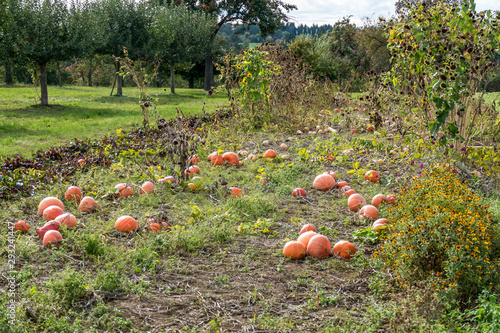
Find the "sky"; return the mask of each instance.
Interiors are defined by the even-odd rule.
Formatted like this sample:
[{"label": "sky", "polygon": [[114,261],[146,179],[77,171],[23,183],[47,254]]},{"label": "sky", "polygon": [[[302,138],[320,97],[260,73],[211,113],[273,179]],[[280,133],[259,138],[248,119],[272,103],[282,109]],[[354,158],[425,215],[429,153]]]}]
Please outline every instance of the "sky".
[{"label": "sky", "polygon": [[[320,25],[325,24],[332,24],[352,14],[351,21],[360,27],[362,24],[362,19],[366,17],[376,20],[381,16],[387,18],[394,14],[395,9],[394,4],[397,0],[302,0],[284,0],[285,3],[296,5],[298,9],[288,13],[295,25],[304,24],[310,26],[314,24]],[[477,12],[489,9],[494,10],[500,10],[500,0],[475,0]]]}]

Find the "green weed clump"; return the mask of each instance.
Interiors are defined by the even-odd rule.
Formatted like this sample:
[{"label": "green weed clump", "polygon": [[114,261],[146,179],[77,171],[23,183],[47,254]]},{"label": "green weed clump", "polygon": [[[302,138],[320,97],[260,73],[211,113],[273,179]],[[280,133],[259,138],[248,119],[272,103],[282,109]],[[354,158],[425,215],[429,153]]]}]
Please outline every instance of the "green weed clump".
[{"label": "green weed clump", "polygon": [[382,258],[385,268],[393,270],[399,283],[407,286],[422,281],[430,283],[436,292],[462,302],[473,300],[484,290],[497,287],[499,280],[499,251],[495,244],[498,240],[498,232],[488,206],[484,205],[481,198],[464,185],[453,171],[444,167],[435,167],[431,171],[414,178],[410,184],[402,190],[397,205],[387,209],[385,214],[392,223],[380,251],[376,251],[374,255]]}]

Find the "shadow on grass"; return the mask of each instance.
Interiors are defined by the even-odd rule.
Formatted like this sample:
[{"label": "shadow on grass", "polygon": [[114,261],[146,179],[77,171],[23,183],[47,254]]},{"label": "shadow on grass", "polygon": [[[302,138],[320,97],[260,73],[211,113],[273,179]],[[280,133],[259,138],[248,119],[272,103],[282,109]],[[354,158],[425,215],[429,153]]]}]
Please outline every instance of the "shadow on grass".
[{"label": "shadow on grass", "polygon": [[3,116],[9,118],[30,118],[32,119],[37,117],[42,118],[61,118],[68,120],[72,120],[96,118],[96,120],[102,118],[123,118],[138,115],[140,110],[138,107],[137,110],[128,110],[108,108],[100,108],[82,107],[71,105],[59,105],[57,106],[48,106],[26,107],[5,111],[3,112]]}]

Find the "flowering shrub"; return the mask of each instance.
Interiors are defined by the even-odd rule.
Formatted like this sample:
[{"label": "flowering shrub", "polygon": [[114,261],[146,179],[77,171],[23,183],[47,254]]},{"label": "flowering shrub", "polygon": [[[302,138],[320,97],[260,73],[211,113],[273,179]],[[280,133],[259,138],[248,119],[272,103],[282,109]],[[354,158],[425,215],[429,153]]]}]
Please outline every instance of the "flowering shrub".
[{"label": "flowering shrub", "polygon": [[499,240],[492,216],[487,207],[481,203],[481,198],[460,181],[452,170],[442,167],[437,167],[428,172],[424,172],[421,177],[415,177],[407,188],[402,190],[398,204],[387,209],[384,213],[388,220],[393,222],[380,250],[374,253],[375,257],[380,256],[386,268],[393,270],[401,284],[406,285],[421,281],[428,281],[433,284],[435,291],[450,293],[463,302],[478,296],[482,290],[498,285],[499,249],[494,244]]}]

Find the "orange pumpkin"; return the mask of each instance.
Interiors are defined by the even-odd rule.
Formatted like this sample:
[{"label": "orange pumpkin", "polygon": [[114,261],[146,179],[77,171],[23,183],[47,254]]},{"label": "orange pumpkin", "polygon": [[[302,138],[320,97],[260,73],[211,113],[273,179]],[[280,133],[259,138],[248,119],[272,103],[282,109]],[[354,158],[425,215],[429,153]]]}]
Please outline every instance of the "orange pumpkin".
[{"label": "orange pumpkin", "polygon": [[377,207],[381,204],[385,197],[383,194],[376,194],[372,199],[371,204],[376,207]]},{"label": "orange pumpkin", "polygon": [[292,191],[292,195],[295,197],[305,197],[306,195],[306,191],[304,189],[300,188],[296,188]]},{"label": "orange pumpkin", "polygon": [[193,183],[188,183],[188,185],[187,185],[191,190],[193,193],[196,189],[196,185]]},{"label": "orange pumpkin", "polygon": [[387,195],[386,198],[386,202],[390,204],[395,203],[397,199],[396,195],[392,194],[391,195]]},{"label": "orange pumpkin", "polygon": [[130,233],[128,232],[135,231],[138,227],[138,222],[133,218],[127,215],[125,215],[118,218],[115,223],[115,228],[120,231]]},{"label": "orange pumpkin", "polygon": [[53,245],[57,247],[59,247],[64,239],[58,230],[48,230],[43,237],[43,243],[44,247],[46,247],[50,249]]},{"label": "orange pumpkin", "polygon": [[300,242],[307,248],[309,240],[313,237],[319,234],[313,231],[307,231],[301,234],[300,235],[297,240],[298,241]]},{"label": "orange pumpkin", "polygon": [[95,210],[98,206],[98,204],[92,197],[88,196],[85,196],[81,201],[79,205],[78,210],[82,212],[87,212]]},{"label": "orange pumpkin", "polygon": [[237,198],[243,196],[244,194],[244,192],[240,189],[236,187],[230,187],[229,189],[231,192],[231,194],[233,198]]},{"label": "orange pumpkin", "polygon": [[150,223],[147,228],[150,231],[158,233],[161,229],[161,227],[159,223],[153,222],[155,223]]},{"label": "orange pumpkin", "polygon": [[78,203],[82,197],[82,193],[80,189],[78,187],[74,186],[70,186],[65,193],[65,199],[69,201],[76,200]]},{"label": "orange pumpkin", "polygon": [[172,176],[166,176],[166,177],[158,179],[158,182],[163,183],[168,183],[173,184],[175,180],[176,179]]},{"label": "orange pumpkin", "polygon": [[308,231],[312,231],[314,232],[316,231],[314,226],[311,224],[305,224],[301,229],[299,233],[300,234],[302,234]]},{"label": "orange pumpkin", "polygon": [[218,155],[218,152],[213,152],[215,153],[210,154],[210,159],[212,167],[213,166],[222,165],[224,162],[223,155]]},{"label": "orange pumpkin", "polygon": [[359,218],[362,219],[368,219],[375,220],[379,218],[379,212],[377,208],[375,206],[371,205],[365,205],[360,209],[359,214]]},{"label": "orange pumpkin", "polygon": [[345,181],[343,181],[339,180],[339,181],[336,185],[336,187],[340,189],[343,188],[343,187],[348,185],[349,184]]},{"label": "orange pumpkin", "polygon": [[38,207],[38,213],[39,215],[43,215],[43,211],[48,207],[53,205],[58,206],[64,211],[64,205],[62,202],[62,201],[55,197],[45,197],[40,203]]},{"label": "orange pumpkin", "polygon": [[150,181],[146,181],[141,185],[140,190],[141,188],[141,194],[145,194],[147,193],[149,194],[154,192],[154,184]]},{"label": "orange pumpkin", "polygon": [[331,251],[331,245],[329,240],[326,236],[318,234],[314,236],[309,240],[306,251],[307,255],[311,256],[320,260],[326,258],[330,255]]},{"label": "orange pumpkin", "polygon": [[268,149],[264,154],[264,158],[268,158],[272,159],[277,157],[277,155],[275,151],[271,149]]},{"label": "orange pumpkin", "polygon": [[362,207],[366,205],[365,199],[359,194],[356,193],[349,196],[348,201],[348,207],[350,211],[357,211]]},{"label": "orange pumpkin", "polygon": [[239,163],[239,159],[237,154],[233,152],[227,152],[222,155],[224,161],[229,165],[237,166],[241,163]]},{"label": "orange pumpkin", "polygon": [[380,218],[374,222],[372,226],[372,230],[377,232],[382,229],[385,229],[386,225],[388,222],[388,220],[384,218]]},{"label": "orange pumpkin", "polygon": [[351,243],[347,241],[339,241],[334,245],[333,249],[333,253],[338,256],[346,259],[350,259],[356,252],[356,250],[355,246]]},{"label": "orange pumpkin", "polygon": [[283,251],[283,255],[288,258],[296,260],[299,259],[303,259],[306,255],[306,247],[301,242],[297,241],[288,241],[284,246]]},{"label": "orange pumpkin", "polygon": [[72,228],[76,226],[77,222],[76,217],[72,214],[68,213],[64,213],[56,217],[55,220],[56,221],[67,226],[68,228]]},{"label": "orange pumpkin", "polygon": [[60,224],[59,222],[54,220],[55,221],[50,221],[45,223],[42,227],[38,228],[36,228],[36,232],[40,238],[44,239],[43,238],[46,232],[47,232],[50,230],[58,230],[60,226]]},{"label": "orange pumpkin", "polygon": [[194,165],[192,165],[186,170],[185,171],[185,175],[190,177],[194,175],[195,174],[199,174],[200,172],[200,168],[198,166]]},{"label": "orange pumpkin", "polygon": [[327,191],[334,187],[335,185],[335,180],[331,175],[323,173],[315,177],[314,181],[313,182],[313,188],[319,190],[323,191]]},{"label": "orange pumpkin", "polygon": [[326,171],[325,173],[330,175],[331,176],[336,180],[337,180],[337,177],[335,172],[331,171]]},{"label": "orange pumpkin", "polygon": [[49,221],[53,220],[58,216],[64,213],[64,212],[59,206],[53,205],[52,206],[48,206],[43,212],[43,219],[47,221]]},{"label": "orange pumpkin", "polygon": [[380,175],[377,171],[371,170],[370,170],[366,172],[364,176],[364,179],[374,183],[379,181],[381,180],[381,176]]},{"label": "orange pumpkin", "polygon": [[26,233],[30,229],[30,225],[23,220],[18,220],[20,221],[15,222],[14,229],[15,231],[19,231],[22,233]]},{"label": "orange pumpkin", "polygon": [[188,161],[189,163],[194,165],[195,164],[199,163],[200,161],[200,160],[199,156],[195,154],[196,155],[191,156]]},{"label": "orange pumpkin", "polygon": [[126,183],[119,183],[121,184],[117,184],[114,188],[116,189],[116,195],[119,197],[127,197],[132,196],[134,192],[132,187],[127,185]]}]

